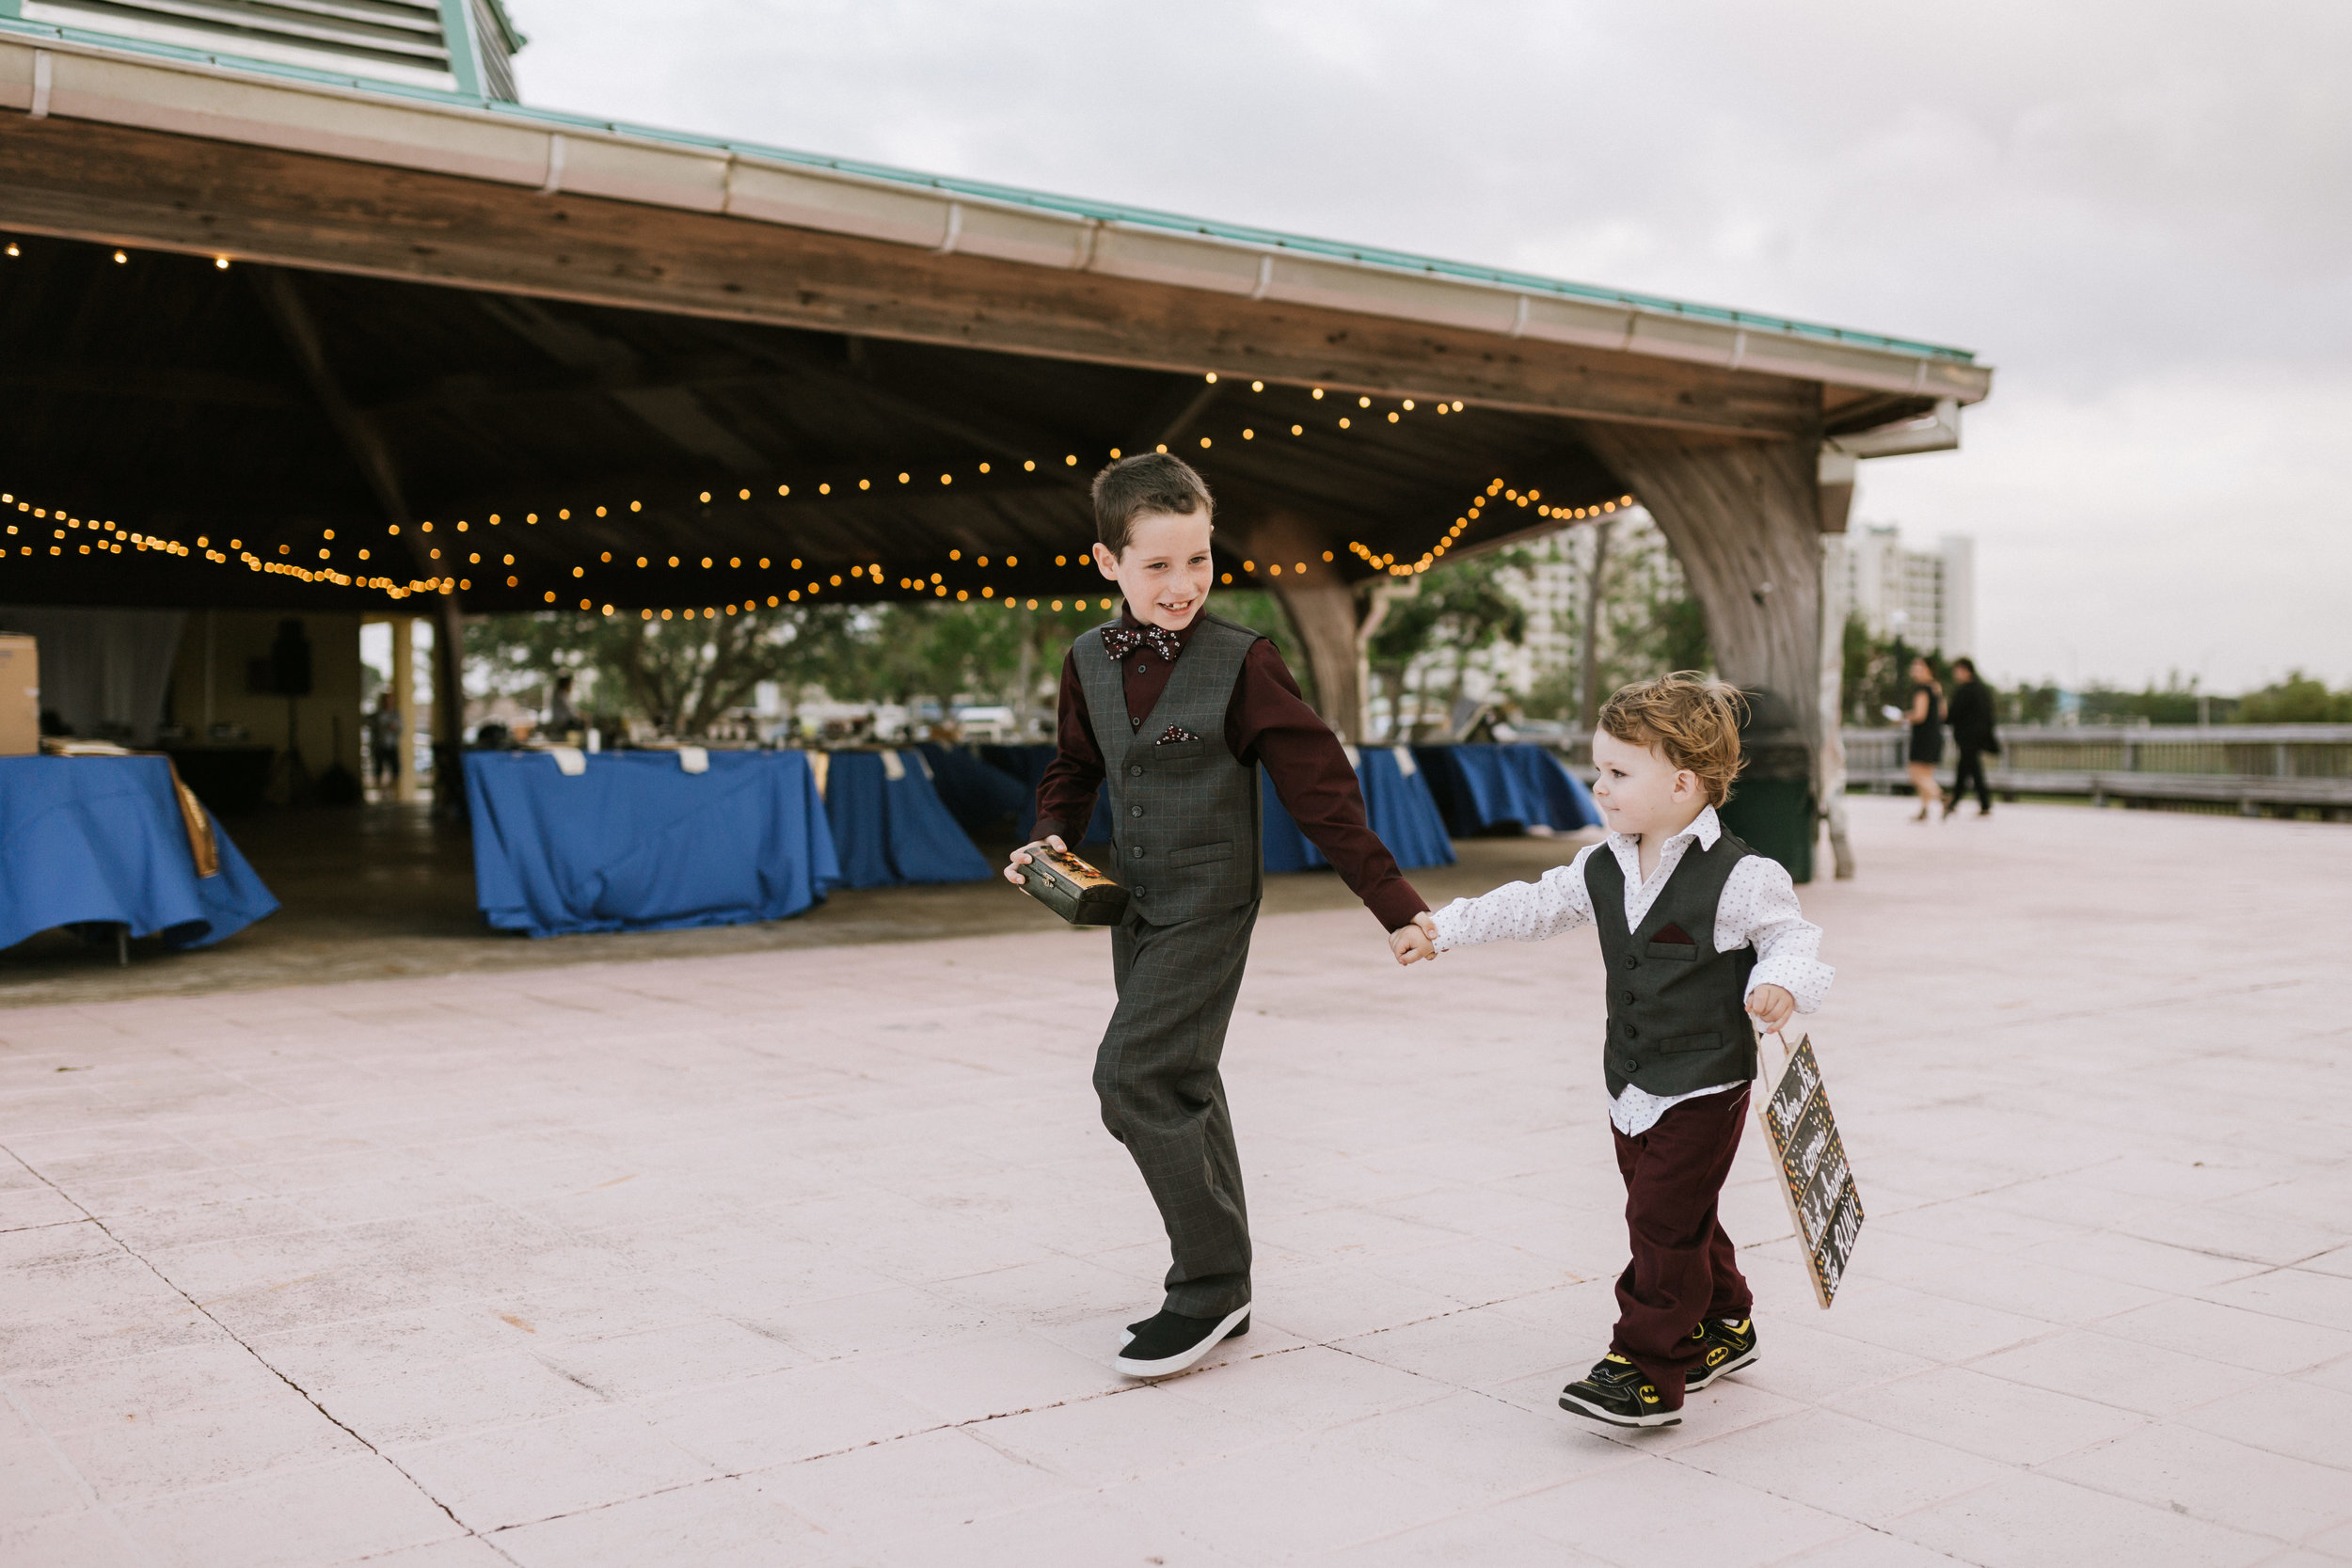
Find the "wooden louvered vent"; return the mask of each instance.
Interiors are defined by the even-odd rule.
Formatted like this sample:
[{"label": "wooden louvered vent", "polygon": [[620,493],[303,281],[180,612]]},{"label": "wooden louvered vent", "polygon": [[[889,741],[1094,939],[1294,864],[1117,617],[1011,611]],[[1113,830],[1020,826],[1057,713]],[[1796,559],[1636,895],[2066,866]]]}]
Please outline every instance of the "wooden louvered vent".
[{"label": "wooden louvered vent", "polygon": [[[441,87],[456,86],[438,0],[24,0],[24,19],[278,63]],[[511,77],[497,29],[485,27],[483,53],[493,93],[502,85],[511,97]]]}]

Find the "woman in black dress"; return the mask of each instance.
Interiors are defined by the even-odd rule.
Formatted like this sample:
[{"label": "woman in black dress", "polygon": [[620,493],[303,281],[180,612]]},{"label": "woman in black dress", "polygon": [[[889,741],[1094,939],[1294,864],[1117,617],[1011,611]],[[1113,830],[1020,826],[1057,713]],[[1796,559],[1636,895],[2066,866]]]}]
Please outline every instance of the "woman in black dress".
[{"label": "woman in black dress", "polygon": [[1942,796],[1934,771],[1942,760],[1944,745],[1944,719],[1942,690],[1928,661],[1918,657],[1909,667],[1914,685],[1905,721],[1910,725],[1906,769],[1921,805],[1914,821],[1930,821],[1931,810]]}]

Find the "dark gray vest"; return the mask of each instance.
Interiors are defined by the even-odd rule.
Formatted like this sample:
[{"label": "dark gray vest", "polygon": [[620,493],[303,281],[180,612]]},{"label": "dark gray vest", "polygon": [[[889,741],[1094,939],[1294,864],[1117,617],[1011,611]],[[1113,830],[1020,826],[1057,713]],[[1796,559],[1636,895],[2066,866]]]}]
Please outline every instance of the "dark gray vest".
[{"label": "dark gray vest", "polygon": [[[1726,832],[1708,849],[1691,844],[1636,928],[1629,929],[1625,914],[1625,873],[1605,843],[1586,857],[1585,875],[1608,978],[1608,1022],[1604,1073],[1613,1099],[1629,1082],[1654,1095],[1670,1096],[1753,1079],[1757,1071],[1753,1027],[1744,1009],[1744,991],[1756,959],[1752,946],[1720,954],[1713,946],[1719,900],[1732,868],[1752,850]],[[1661,933],[1687,935],[1688,942],[1657,940]]]},{"label": "dark gray vest", "polygon": [[[1247,656],[1260,634],[1205,614],[1192,632],[1156,705],[1138,728],[1130,721],[1120,662],[1108,656],[1099,626],[1077,637],[1074,657],[1104,766],[1116,855],[1107,867],[1129,890],[1134,913],[1152,925],[1167,925],[1249,903],[1260,895],[1263,860],[1262,798],[1257,766],[1242,766],[1226,746],[1225,717]],[[1196,737],[1162,746],[1158,740],[1174,725]]]}]

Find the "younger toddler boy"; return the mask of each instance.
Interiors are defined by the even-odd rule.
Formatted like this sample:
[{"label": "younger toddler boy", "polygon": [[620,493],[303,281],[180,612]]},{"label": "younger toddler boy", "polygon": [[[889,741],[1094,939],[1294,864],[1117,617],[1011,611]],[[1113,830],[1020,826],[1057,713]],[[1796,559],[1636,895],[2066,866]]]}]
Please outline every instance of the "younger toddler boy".
[{"label": "younger toddler boy", "polygon": [[1739,1144],[1757,1063],[1750,1014],[1769,1029],[1819,1006],[1835,972],[1817,958],[1821,931],[1803,918],[1788,872],[1724,832],[1716,815],[1741,766],[1737,690],[1692,673],[1625,686],[1603,707],[1594,733],[1595,796],[1610,835],[1534,883],[1513,883],[1422,917],[1400,959],[1408,963],[1469,942],[1543,939],[1595,923],[1606,971],[1608,1016],[1603,1058],[1617,1163],[1626,1185],[1631,1259],[1616,1283],[1619,1315],[1608,1354],[1561,1396],[1563,1409],[1618,1427],[1678,1425],[1684,1395],[1757,1359],[1751,1294],[1717,1213],[1718,1196]]}]

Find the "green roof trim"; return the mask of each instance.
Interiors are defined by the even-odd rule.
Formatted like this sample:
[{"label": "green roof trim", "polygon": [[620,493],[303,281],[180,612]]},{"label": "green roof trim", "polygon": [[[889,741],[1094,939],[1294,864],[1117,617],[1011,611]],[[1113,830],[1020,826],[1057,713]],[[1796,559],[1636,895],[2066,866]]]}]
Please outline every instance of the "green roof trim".
[{"label": "green roof trim", "polygon": [[152,55],[187,63],[249,71],[320,85],[489,113],[553,130],[590,131],[838,172],[859,178],[1130,227],[1197,235],[1257,247],[1608,306],[1962,364],[1974,363],[1974,351],[1919,341],[1405,252],[1193,217],[1154,209],[1058,195],[961,177],[930,174],[884,165],[601,119],[475,95],[393,83],[15,19],[0,12],[0,35],[26,36]]}]

